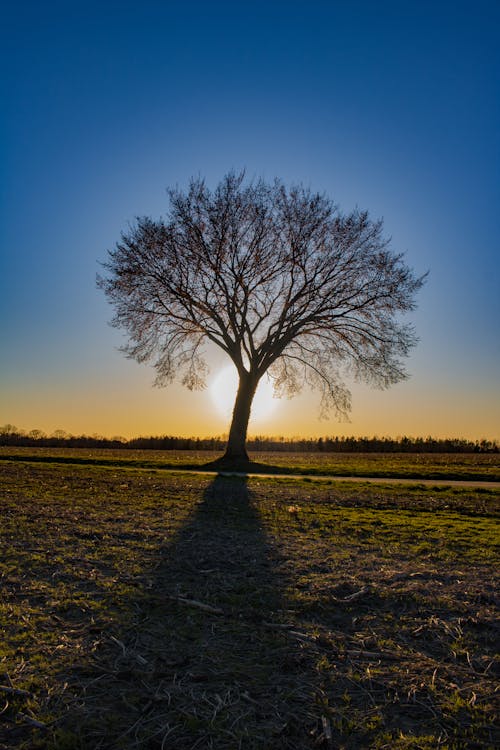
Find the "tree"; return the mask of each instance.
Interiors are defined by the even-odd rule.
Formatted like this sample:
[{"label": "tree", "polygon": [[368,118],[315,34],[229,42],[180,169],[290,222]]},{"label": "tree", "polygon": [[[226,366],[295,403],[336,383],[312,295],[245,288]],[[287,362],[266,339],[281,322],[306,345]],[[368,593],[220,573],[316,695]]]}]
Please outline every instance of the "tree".
[{"label": "tree", "polygon": [[321,413],[335,412],[342,417],[350,411],[350,393],[342,379],[346,372],[382,388],[407,377],[401,361],[417,341],[412,326],[399,322],[397,315],[415,309],[415,295],[425,279],[416,277],[400,256],[392,252],[382,234],[382,221],[371,221],[367,212],[356,210],[344,216],[327,197],[297,186],[288,189],[277,179],[270,185],[261,180],[246,185],[243,174],[228,173],[212,193],[202,179],[193,179],[187,192],[169,189],[170,209],[167,221],[141,217],[108,255],[105,276],[98,276],[98,283],[115,309],[113,325],[126,330],[129,341],[122,351],[139,362],[154,360],[159,385],[167,384],[180,372],[182,381],[190,389],[204,388],[207,371],[203,347],[209,341],[224,350],[237,369],[239,381],[225,456],[226,461],[247,461],[246,438],[253,396],[264,373],[270,373],[277,396],[297,394],[304,382],[321,391]]}]

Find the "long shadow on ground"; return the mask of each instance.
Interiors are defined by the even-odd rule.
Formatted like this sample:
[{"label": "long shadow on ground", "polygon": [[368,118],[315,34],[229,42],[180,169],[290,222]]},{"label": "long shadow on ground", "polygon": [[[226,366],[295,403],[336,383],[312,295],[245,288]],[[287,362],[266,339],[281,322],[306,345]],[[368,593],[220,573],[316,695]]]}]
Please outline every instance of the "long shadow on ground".
[{"label": "long shadow on ground", "polygon": [[[10,462],[73,465],[108,467],[166,470],[183,472],[190,471],[204,473],[220,473],[225,472],[249,474],[254,473],[289,474],[297,474],[298,468],[251,461],[227,461],[223,458],[218,459],[204,463],[194,462],[179,462],[164,460],[154,460],[131,458],[108,458],[101,456],[74,456],[31,454],[24,453],[22,454],[8,454],[0,455],[0,461]],[[300,469],[301,473],[318,473],[317,469],[309,469],[305,467]]]},{"label": "long shadow on ground", "polygon": [[137,599],[124,605],[130,622],[104,643],[95,656],[94,664],[72,687],[78,698],[67,729],[73,731],[78,725],[78,747],[91,750],[121,748],[294,748],[310,746],[311,734],[317,727],[312,695],[313,678],[299,643],[277,626],[286,618],[285,581],[276,571],[277,557],[267,542],[245,479],[218,477],[208,485],[191,517],[163,553],[153,577]]},{"label": "long shadow on ground", "polygon": [[[160,473],[60,472],[20,466],[5,479],[2,512],[2,538],[8,552],[2,573],[2,647],[8,657],[0,659],[0,747],[29,750],[129,750],[136,748],[298,749],[327,748],[448,748],[452,750],[500,747],[495,735],[496,576],[489,557],[472,554],[471,517],[464,538],[444,505],[435,505],[434,492],[425,501],[439,527],[447,516],[451,531],[440,536],[425,522],[406,527],[377,510],[400,508],[405,514],[415,497],[330,492],[314,493],[299,487],[256,481],[254,496],[243,478],[161,477]],[[466,500],[459,511],[469,514],[475,501]]]}]

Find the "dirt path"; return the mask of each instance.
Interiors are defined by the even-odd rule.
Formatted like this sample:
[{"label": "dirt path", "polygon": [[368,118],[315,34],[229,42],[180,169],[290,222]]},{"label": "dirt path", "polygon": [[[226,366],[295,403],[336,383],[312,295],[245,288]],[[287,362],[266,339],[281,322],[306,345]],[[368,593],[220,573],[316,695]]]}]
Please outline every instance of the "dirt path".
[{"label": "dirt path", "polygon": [[433,479],[404,477],[372,477],[356,476],[324,475],[280,473],[240,472],[234,471],[194,470],[180,468],[178,469],[161,469],[164,471],[178,473],[188,473],[204,475],[217,474],[224,477],[240,477],[306,480],[319,482],[324,481],[336,481],[357,483],[392,484],[404,484],[434,486],[446,486],[470,488],[500,489],[500,481],[483,481],[446,479],[440,478]]}]

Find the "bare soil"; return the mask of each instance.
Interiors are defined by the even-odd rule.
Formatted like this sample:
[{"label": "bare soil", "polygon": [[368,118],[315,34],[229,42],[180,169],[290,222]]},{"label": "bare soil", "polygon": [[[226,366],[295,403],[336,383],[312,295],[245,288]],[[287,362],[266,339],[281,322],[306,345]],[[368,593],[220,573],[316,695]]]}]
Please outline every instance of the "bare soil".
[{"label": "bare soil", "polygon": [[275,748],[496,748],[500,743],[498,731],[498,489],[332,483],[165,474],[160,469],[3,461],[1,465],[0,530],[0,748],[79,749],[180,748],[260,749]]}]

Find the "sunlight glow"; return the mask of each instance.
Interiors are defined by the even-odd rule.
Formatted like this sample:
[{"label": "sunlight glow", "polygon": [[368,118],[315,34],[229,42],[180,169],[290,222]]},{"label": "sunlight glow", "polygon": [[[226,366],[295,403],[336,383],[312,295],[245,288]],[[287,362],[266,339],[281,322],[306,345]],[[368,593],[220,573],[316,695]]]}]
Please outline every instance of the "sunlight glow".
[{"label": "sunlight glow", "polygon": [[[220,370],[210,384],[209,388],[212,400],[218,412],[227,419],[230,419],[234,405],[238,382],[237,370],[231,365]],[[265,375],[261,380],[254,398],[250,417],[251,421],[261,421],[266,419],[274,412],[279,400],[273,397],[273,386],[271,380]]]}]

